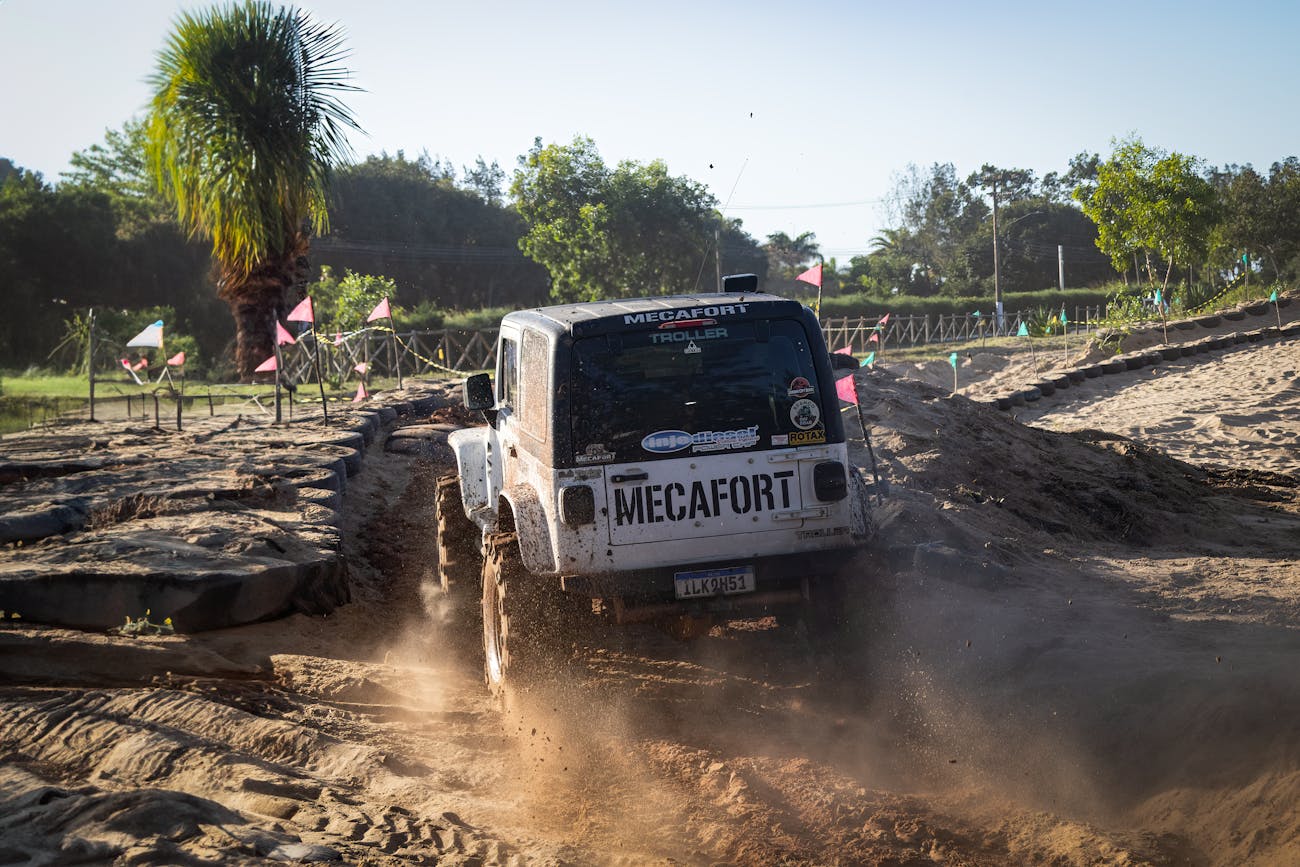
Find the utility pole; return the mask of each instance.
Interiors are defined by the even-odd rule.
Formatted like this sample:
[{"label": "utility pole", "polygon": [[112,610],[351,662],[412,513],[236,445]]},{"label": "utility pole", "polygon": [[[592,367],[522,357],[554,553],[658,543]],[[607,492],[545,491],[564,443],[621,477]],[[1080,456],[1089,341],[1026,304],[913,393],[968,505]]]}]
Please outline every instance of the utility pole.
[{"label": "utility pole", "polygon": [[995,293],[995,333],[1000,335],[1003,330],[1003,304],[1001,299],[1000,286],[999,248],[998,229],[998,208],[997,179],[995,176],[992,180],[993,224],[994,289]]},{"label": "utility pole", "polygon": [[723,291],[720,257],[720,230],[715,226],[715,260],[716,288],[716,293],[722,293]]},{"label": "utility pole", "polygon": [[1058,275],[1060,291],[1064,292],[1065,288],[1064,269],[1064,264],[1063,245],[1058,245]]},{"label": "utility pole", "polygon": [[89,331],[88,340],[87,363],[89,386],[89,421],[95,422],[95,371],[94,366],[96,349],[95,340],[95,311],[91,307],[88,314],[88,327]]}]

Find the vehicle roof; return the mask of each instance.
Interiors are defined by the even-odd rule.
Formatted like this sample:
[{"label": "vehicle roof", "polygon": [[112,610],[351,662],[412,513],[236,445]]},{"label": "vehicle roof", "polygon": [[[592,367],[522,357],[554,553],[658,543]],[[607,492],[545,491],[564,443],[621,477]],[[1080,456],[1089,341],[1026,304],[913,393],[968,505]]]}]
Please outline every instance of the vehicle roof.
[{"label": "vehicle roof", "polygon": [[[539,325],[538,319],[578,336],[645,327],[647,320],[640,317],[650,313],[650,323],[669,320],[659,318],[670,312],[676,314],[673,318],[693,318],[696,311],[701,318],[725,317],[746,319],[798,315],[804,308],[799,302],[764,293],[705,293],[596,301],[550,306],[508,314],[506,320],[530,320]],[[639,322],[630,322],[628,317],[637,317]]]}]

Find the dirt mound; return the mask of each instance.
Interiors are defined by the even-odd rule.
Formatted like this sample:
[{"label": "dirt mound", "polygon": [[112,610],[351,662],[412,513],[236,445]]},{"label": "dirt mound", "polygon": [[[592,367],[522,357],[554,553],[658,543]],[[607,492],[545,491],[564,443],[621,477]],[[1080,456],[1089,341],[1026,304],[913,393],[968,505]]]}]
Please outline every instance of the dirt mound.
[{"label": "dirt mound", "polygon": [[[894,487],[929,494],[940,507],[934,516],[948,516],[973,532],[955,540],[968,550],[1032,531],[1062,540],[1121,542],[1145,546],[1177,544],[1210,548],[1252,544],[1264,531],[1243,523],[1243,515],[1265,512],[1257,503],[1224,497],[1234,482],[1126,438],[1098,430],[1058,433],[1027,426],[986,405],[883,370],[858,373],[862,415],[872,433],[877,461]],[[902,541],[913,544],[927,541],[923,525]],[[856,452],[859,462],[869,467],[870,457]],[[851,431],[856,423],[851,414],[845,417]]]}]

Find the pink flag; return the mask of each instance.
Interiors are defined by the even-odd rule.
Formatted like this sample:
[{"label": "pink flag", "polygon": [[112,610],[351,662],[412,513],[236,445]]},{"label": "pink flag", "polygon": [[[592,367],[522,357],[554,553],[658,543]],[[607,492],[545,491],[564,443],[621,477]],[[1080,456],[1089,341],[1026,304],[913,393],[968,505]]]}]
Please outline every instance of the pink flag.
[{"label": "pink flag", "polygon": [[876,341],[877,343],[879,340],[879,331],[873,331],[868,338],[868,342]]},{"label": "pink flag", "polygon": [[884,327],[888,322],[890,317],[890,313],[886,313],[878,322],[878,327]]},{"label": "pink flag", "polygon": [[851,375],[841,379],[836,382],[836,391],[840,400],[854,404],[858,403],[854,377]]},{"label": "pink flag", "polygon": [[382,301],[377,304],[367,318],[366,322],[372,322],[378,319],[392,317],[389,301],[386,296]]},{"label": "pink flag", "polygon": [[185,363],[186,356],[184,350],[166,360],[166,365],[178,367],[181,366]]},{"label": "pink flag", "polygon": [[269,372],[278,370],[278,364],[276,356],[272,355],[257,367],[255,368],[255,372]]},{"label": "pink flag", "polygon": [[343,336],[341,332],[336,332],[333,341],[333,345],[338,346],[343,344],[344,340]]},{"label": "pink flag", "polygon": [[133,366],[132,370],[138,371],[144,369],[148,367],[148,359],[143,357]]},{"label": "pink flag", "polygon": [[802,273],[795,278],[796,280],[808,283],[816,286],[820,288],[822,284],[822,272],[823,266],[819,264]]},{"label": "pink flag", "polygon": [[359,382],[357,390],[352,402],[359,402],[369,397],[368,391],[366,390],[364,382]]},{"label": "pink flag", "polygon": [[277,320],[276,324],[275,335],[276,344],[280,346],[288,344],[296,344],[295,338]]},{"label": "pink flag", "polygon": [[128,358],[122,358],[120,361],[122,365],[130,375],[137,385],[143,385],[143,384],[132,367],[132,366]]},{"label": "pink flag", "polygon": [[285,317],[289,321],[300,321],[314,324],[314,315],[311,297],[307,296]]},{"label": "pink flag", "polygon": [[852,350],[850,346],[847,346],[840,349],[835,350],[835,354],[843,354],[850,355],[852,354]]},{"label": "pink flag", "polygon": [[364,375],[368,372],[368,362],[358,362],[354,367],[355,372],[359,374]]}]

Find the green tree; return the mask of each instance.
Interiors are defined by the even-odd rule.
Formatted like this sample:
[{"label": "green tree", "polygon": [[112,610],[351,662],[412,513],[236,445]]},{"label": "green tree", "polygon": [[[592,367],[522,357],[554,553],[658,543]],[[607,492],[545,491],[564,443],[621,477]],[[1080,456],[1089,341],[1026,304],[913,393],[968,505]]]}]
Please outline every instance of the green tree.
[{"label": "green tree", "polygon": [[792,238],[787,233],[779,231],[768,235],[766,241],[762,246],[767,256],[769,276],[782,281],[793,281],[796,276],[820,259],[820,249],[814,232],[803,232]]},{"label": "green tree", "polygon": [[236,365],[241,377],[251,378],[255,367],[272,352],[272,322],[286,308],[288,289],[305,279],[310,224],[321,228],[327,223],[326,192],[332,168],[347,155],[346,130],[360,127],[336,94],[355,90],[340,63],[344,55],[341,30],[316,24],[302,11],[252,1],[181,16],[159,55],[157,70],[150,80],[154,91],[147,127],[147,149],[150,168],[164,194],[175,204],[181,222],[193,235],[211,240],[218,270],[217,293],[229,306],[236,322]]},{"label": "green tree", "polygon": [[1229,271],[1239,268],[1242,254],[1249,255],[1253,262],[1276,281],[1293,281],[1300,276],[1300,160],[1291,157],[1273,164],[1266,177],[1250,166],[1230,166],[1210,172],[1210,181],[1218,192],[1221,205],[1221,221],[1212,236],[1212,263],[1221,270]]},{"label": "green tree", "polygon": [[1073,196],[1074,190],[1083,187],[1089,190],[1095,184],[1100,162],[1099,154],[1084,151],[1069,159],[1066,173],[1050,172],[1044,176],[1039,186],[1041,196],[1048,201],[1059,204],[1073,204],[1074,200]]},{"label": "green tree", "polygon": [[155,223],[172,221],[172,210],[149,172],[146,157],[146,131],[144,120],[133,119],[126,122],[121,130],[107,130],[104,142],[73,153],[70,159],[72,169],[62,174],[62,186],[76,187],[107,194],[117,213],[119,235],[130,237],[141,234]]},{"label": "green tree", "polygon": [[364,327],[366,318],[378,303],[386,297],[396,309],[397,287],[393,280],[381,275],[366,275],[347,270],[340,280],[329,266],[323,266],[319,280],[308,285],[308,293],[313,297],[313,304],[318,326],[326,330],[352,330]]},{"label": "green tree", "polygon": [[[717,201],[704,186],[687,178],[671,176],[662,160],[643,164],[625,160],[612,170],[605,165],[591,139],[578,136],[570,145],[543,145],[539,138],[516,170],[510,192],[527,229],[519,244],[525,254],[548,270],[552,283],[551,296],[557,300],[593,299],[698,291],[714,281],[706,279],[706,267],[714,261],[715,239],[726,232],[725,252],[735,248],[739,223],[726,223],[717,212]],[[723,259],[723,271],[730,271],[730,259]]]},{"label": "green tree", "polygon": [[1117,272],[1126,270],[1129,258],[1142,252],[1149,280],[1153,285],[1157,278],[1149,256],[1153,251],[1167,262],[1162,284],[1167,287],[1175,264],[1180,262],[1189,266],[1206,255],[1209,236],[1218,219],[1218,204],[1213,186],[1197,172],[1197,161],[1189,156],[1148,148],[1137,137],[1118,142],[1110,159],[1100,165],[1094,187],[1079,187],[1074,194],[1086,215],[1098,226],[1097,247],[1110,258]]},{"label": "green tree", "polygon": [[957,287],[945,285],[964,270],[960,255],[962,241],[976,231],[989,212],[988,208],[975,193],[971,184],[960,180],[953,165],[935,163],[927,171],[910,164],[895,180],[895,188],[890,197],[890,209],[906,238],[906,244],[901,246],[911,260],[906,284],[899,286],[900,290],[919,295],[931,295],[943,288],[952,291]]},{"label": "green tree", "polygon": [[339,169],[334,179],[329,234],[313,245],[313,258],[341,273],[349,269],[358,273],[383,274],[392,278],[411,307],[427,302],[444,310],[508,304],[519,306],[535,306],[547,296],[548,282],[545,270],[520,252],[519,241],[526,227],[514,207],[492,199],[492,166],[482,166],[486,174],[480,178],[471,170],[459,184],[447,171],[447,164],[424,153],[412,160],[400,151],[395,154],[370,155],[362,162]]}]

